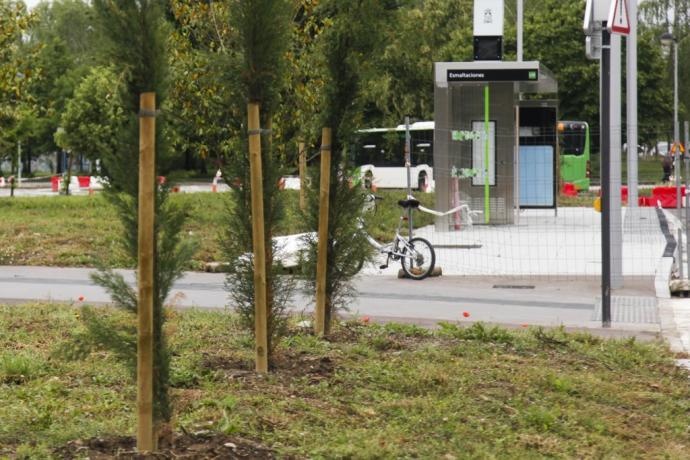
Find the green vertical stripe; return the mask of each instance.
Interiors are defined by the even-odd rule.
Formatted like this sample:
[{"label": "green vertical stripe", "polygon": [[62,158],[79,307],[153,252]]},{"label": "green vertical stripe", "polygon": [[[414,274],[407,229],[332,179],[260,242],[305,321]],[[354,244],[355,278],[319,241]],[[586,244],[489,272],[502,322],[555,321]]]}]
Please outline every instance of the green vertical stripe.
[{"label": "green vertical stripe", "polygon": [[489,119],[489,85],[487,84],[484,89],[485,134],[484,170],[484,208],[485,224],[488,224],[490,219],[490,204],[489,206],[490,195],[489,159],[490,126]]}]

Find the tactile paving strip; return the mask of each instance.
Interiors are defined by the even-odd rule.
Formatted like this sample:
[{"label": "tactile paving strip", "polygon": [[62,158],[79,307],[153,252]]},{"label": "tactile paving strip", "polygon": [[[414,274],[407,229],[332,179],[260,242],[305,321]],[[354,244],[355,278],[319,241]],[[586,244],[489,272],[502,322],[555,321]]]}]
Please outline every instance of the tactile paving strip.
[{"label": "tactile paving strip", "polygon": [[[657,301],[656,297],[634,296],[611,296],[611,319],[613,323],[655,324],[660,322],[658,314]],[[602,300],[600,296],[595,299],[595,308],[591,319],[598,322],[602,321]]]}]

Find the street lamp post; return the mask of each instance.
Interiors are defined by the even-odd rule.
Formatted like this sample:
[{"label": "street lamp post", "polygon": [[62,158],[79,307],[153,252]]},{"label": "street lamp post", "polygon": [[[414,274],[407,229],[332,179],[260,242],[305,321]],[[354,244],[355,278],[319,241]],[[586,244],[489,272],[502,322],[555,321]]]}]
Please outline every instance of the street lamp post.
[{"label": "street lamp post", "polygon": [[[673,68],[674,90],[673,113],[673,128],[674,132],[673,139],[673,144],[676,145],[679,141],[678,100],[678,43],[675,37],[669,32],[665,32],[660,38],[663,53],[665,57],[669,56],[672,49],[673,52]],[[677,188],[677,208],[681,209],[680,184],[680,152],[676,152],[674,159],[675,176]]]},{"label": "street lamp post", "polygon": [[[682,210],[680,171],[681,165],[680,158],[682,151],[678,146],[680,138],[678,112],[678,41],[671,32],[665,32],[660,38],[662,46],[662,51],[665,57],[669,56],[672,48],[673,52],[673,75],[674,85],[673,118],[673,144],[674,148],[669,150],[669,154],[674,150],[674,164],[676,185],[677,207],[680,219]],[[682,229],[678,229],[678,251],[679,257],[678,266],[681,278],[683,277],[683,268],[682,233]],[[690,231],[687,227],[686,232]]]}]

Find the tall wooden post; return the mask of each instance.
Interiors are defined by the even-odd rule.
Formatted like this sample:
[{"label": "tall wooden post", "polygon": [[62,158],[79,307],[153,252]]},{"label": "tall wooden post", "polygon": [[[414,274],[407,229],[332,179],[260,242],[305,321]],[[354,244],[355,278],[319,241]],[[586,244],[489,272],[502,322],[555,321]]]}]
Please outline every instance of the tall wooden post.
[{"label": "tall wooden post", "polygon": [[305,179],[306,169],[306,162],[305,143],[300,141],[298,149],[299,155],[299,176],[300,182],[299,203],[300,209],[304,210],[306,205],[305,200],[305,191],[306,183]]},{"label": "tall wooden post", "polygon": [[137,434],[137,447],[139,451],[153,451],[156,447],[153,416],[153,369],[154,365],[153,344],[154,258],[155,149],[155,93],[142,93],[140,97],[140,150],[139,183],[138,236],[138,295],[139,299],[138,314],[137,392],[138,419]]},{"label": "tall wooden post", "polygon": [[268,373],[268,326],[266,260],[264,218],[263,185],[261,150],[261,135],[258,103],[248,103],[248,110],[249,148],[251,180],[251,196],[253,243],[255,311],[255,365],[257,373]]},{"label": "tall wooden post", "polygon": [[331,128],[323,128],[322,135],[321,155],[320,164],[320,200],[318,234],[317,286],[316,299],[315,324],[315,334],[323,336],[327,330],[326,319],[326,287],[328,236],[329,200],[330,182],[331,150]]}]

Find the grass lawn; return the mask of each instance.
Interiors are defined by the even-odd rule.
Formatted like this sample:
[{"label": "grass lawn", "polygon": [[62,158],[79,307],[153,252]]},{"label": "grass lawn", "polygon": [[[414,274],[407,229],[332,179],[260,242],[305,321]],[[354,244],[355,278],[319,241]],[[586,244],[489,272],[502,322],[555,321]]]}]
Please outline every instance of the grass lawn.
[{"label": "grass lawn", "polygon": [[[122,231],[113,208],[100,196],[83,196],[0,199],[0,238],[4,243],[0,248],[0,265],[93,266],[99,264],[120,267],[129,265],[125,255],[121,253],[117,241]],[[186,230],[198,241],[200,249],[189,265],[189,269],[202,269],[205,263],[223,261],[219,238],[227,221],[227,208],[230,204],[228,194],[197,193],[193,194],[174,194],[172,199],[188,210],[190,218]],[[385,191],[378,193],[386,198],[379,205],[370,230],[375,238],[389,238],[394,231],[401,212],[395,203],[406,196],[404,191]],[[308,231],[298,209],[298,193],[294,191],[285,191],[287,218],[279,230],[278,235],[292,234]],[[432,222],[431,216],[417,213],[414,221],[418,227]],[[420,194],[419,198],[428,206],[433,207],[433,194]]]},{"label": "grass lawn", "polygon": [[[632,340],[604,340],[587,335],[529,329],[510,331],[480,325],[464,328],[449,323],[434,331],[393,324],[382,326],[351,322],[338,325],[328,342],[294,330],[280,343],[275,368],[266,379],[255,376],[252,370],[252,340],[237,328],[235,317],[224,312],[171,311],[168,326],[173,350],[172,377],[176,411],[173,422],[176,433],[208,430],[255,441],[279,455],[297,458],[653,458],[685,459],[690,448],[690,391],[687,374],[675,366],[667,349],[659,343],[639,343]],[[20,453],[20,458],[50,458],[52,451],[71,440],[133,434],[135,390],[130,373],[109,352],[97,351],[85,360],[66,360],[64,350],[81,328],[78,309],[63,305],[33,304],[0,308],[0,458]],[[112,309],[101,308],[99,314],[120,316],[123,322],[133,319]]]},{"label": "grass lawn", "polygon": [[[661,157],[638,157],[638,182],[641,184],[660,184],[663,177],[663,173],[661,161]],[[599,153],[591,155],[592,185],[600,185],[600,164]],[[623,155],[621,160],[622,166],[622,172],[623,184],[627,183],[627,156]]]}]

